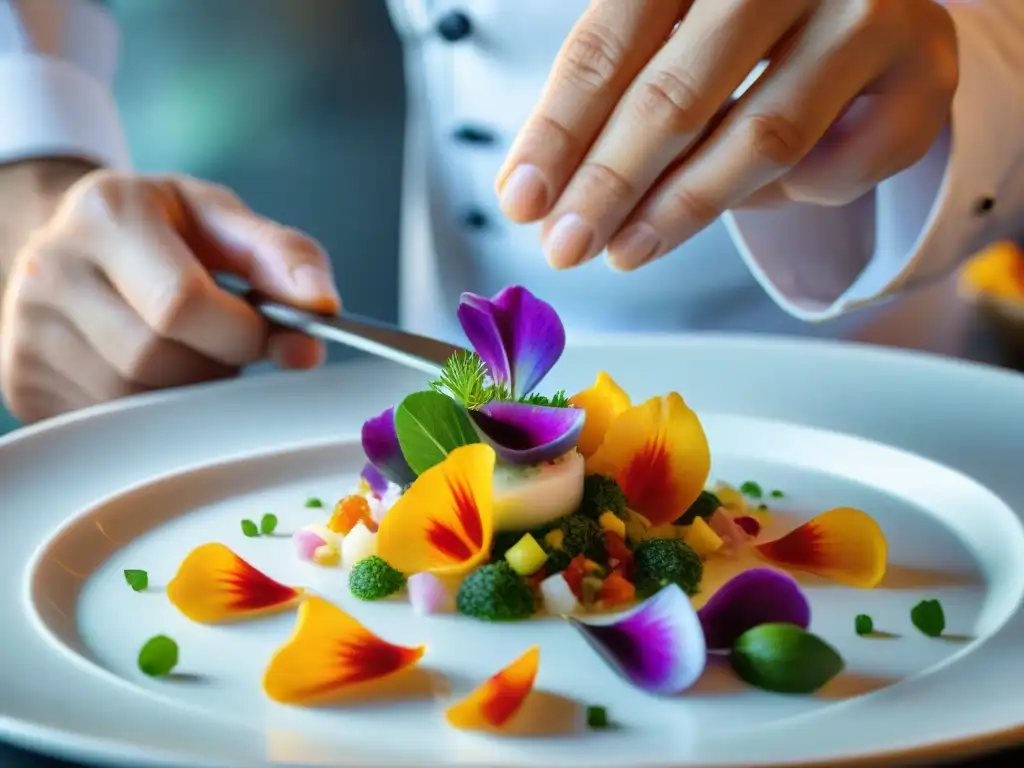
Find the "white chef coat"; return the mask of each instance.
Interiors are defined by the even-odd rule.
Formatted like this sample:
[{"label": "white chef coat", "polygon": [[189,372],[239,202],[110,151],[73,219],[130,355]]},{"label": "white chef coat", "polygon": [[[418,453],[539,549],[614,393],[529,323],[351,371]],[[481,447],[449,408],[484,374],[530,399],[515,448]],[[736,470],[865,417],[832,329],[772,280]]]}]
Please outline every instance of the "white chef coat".
[{"label": "white chef coat", "polygon": [[[634,273],[615,273],[598,260],[575,270],[555,273],[546,266],[538,242],[538,226],[514,226],[500,217],[492,183],[513,136],[535,102],[556,52],[587,0],[387,0],[404,45],[408,96],[402,230],[401,321],[420,332],[457,337],[453,310],[461,290],[490,294],[509,284],[522,284],[556,305],[571,331],[732,329],[848,336],[953,352],[958,351],[963,314],[953,301],[950,276],[964,258],[993,240],[1024,237],[1024,4],[1021,0],[970,0],[950,5],[959,35],[962,80],[954,102],[951,126],[920,163],[881,184],[871,195],[841,209],[794,205],[779,210],[732,213],[674,253]],[[0,161],[47,155],[80,155],[114,167],[131,166],[111,89],[117,54],[117,26],[98,0],[0,0]],[[885,307],[854,311],[884,302]]]}]

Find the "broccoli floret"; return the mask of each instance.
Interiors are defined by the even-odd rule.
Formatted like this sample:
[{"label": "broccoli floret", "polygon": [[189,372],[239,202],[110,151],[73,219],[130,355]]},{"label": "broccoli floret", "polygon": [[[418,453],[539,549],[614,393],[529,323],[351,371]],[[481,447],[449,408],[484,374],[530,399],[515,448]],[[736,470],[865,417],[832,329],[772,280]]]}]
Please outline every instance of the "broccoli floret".
[{"label": "broccoli floret", "polygon": [[610,511],[623,520],[627,520],[627,500],[620,486],[613,478],[598,474],[592,474],[585,477],[581,503],[578,509],[578,513],[596,521],[605,511]]},{"label": "broccoli floret", "polygon": [[573,513],[555,521],[548,530],[558,528],[562,533],[562,542],[560,550],[567,561],[578,555],[582,555],[586,558],[602,564],[607,563],[607,552],[603,532],[599,524],[595,520],[578,513]]},{"label": "broccoli floret", "polygon": [[361,600],[370,601],[382,599],[396,593],[405,586],[406,580],[404,575],[392,567],[384,560],[377,556],[370,556],[361,560],[350,570],[348,583],[350,590],[354,596]]},{"label": "broccoli floret", "polygon": [[684,513],[675,522],[676,525],[691,525],[697,517],[708,519],[722,504],[719,498],[713,493],[709,491],[702,491],[698,497]]},{"label": "broccoli floret", "polygon": [[482,566],[467,576],[459,588],[456,599],[457,610],[464,615],[487,621],[510,621],[528,618],[534,611],[534,594],[525,579],[514,571],[506,561],[502,560]]},{"label": "broccoli floret", "polygon": [[662,587],[672,583],[676,584],[689,596],[697,593],[703,575],[703,563],[697,552],[682,540],[666,538],[651,538],[640,543],[634,552],[635,583],[638,595],[645,597],[652,595]]}]

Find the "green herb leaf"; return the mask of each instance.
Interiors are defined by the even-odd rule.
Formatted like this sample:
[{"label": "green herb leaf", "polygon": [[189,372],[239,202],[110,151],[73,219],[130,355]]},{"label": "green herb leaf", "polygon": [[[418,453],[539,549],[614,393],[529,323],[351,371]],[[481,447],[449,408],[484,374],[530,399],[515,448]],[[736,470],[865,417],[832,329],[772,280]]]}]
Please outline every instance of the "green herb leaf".
[{"label": "green herb leaf", "polygon": [[148,587],[148,573],[143,570],[124,570],[124,576],[129,587],[137,592],[145,591]]},{"label": "green herb leaf", "polygon": [[138,658],[138,667],[145,674],[151,677],[164,677],[171,673],[178,663],[179,659],[179,651],[177,643],[172,639],[163,635],[159,635],[152,638],[145,643],[140,651]]},{"label": "green herb leaf", "polygon": [[251,538],[259,536],[259,529],[254,521],[247,519],[243,519],[241,522],[241,529],[244,535]]},{"label": "green herb leaf", "polygon": [[753,481],[747,481],[742,483],[739,489],[741,493],[750,498],[755,499],[761,499],[763,496],[763,491],[760,485]]},{"label": "green herb leaf", "polygon": [[274,515],[269,513],[264,515],[261,519],[259,528],[262,535],[269,535],[273,534],[277,527],[278,523],[278,518]]},{"label": "green herb leaf", "polygon": [[468,409],[474,409],[493,400],[508,400],[512,396],[506,387],[499,386],[490,381],[486,366],[477,354],[466,351],[460,351],[452,355],[445,363],[438,379],[430,384],[431,390],[452,398]]},{"label": "green herb leaf", "polygon": [[920,602],[911,609],[910,616],[913,625],[924,634],[930,637],[939,637],[945,629],[945,620],[943,608],[937,599],[927,599]]},{"label": "green herb leaf", "polygon": [[774,623],[761,625],[747,631],[736,641],[730,657],[734,670],[747,683],[772,692],[802,694],[811,693],[819,689],[843,670],[845,663],[837,651],[822,639],[791,624]]},{"label": "green herb leaf", "polygon": [[773,498],[782,498],[784,497],[784,493],[780,490],[772,490],[769,495]]},{"label": "green herb leaf", "polygon": [[310,497],[305,503],[305,508],[321,508],[324,506],[322,501],[318,498],[314,497]]},{"label": "green herb leaf", "polygon": [[525,395],[519,398],[519,402],[532,405],[562,408],[569,408],[573,407],[565,391],[560,390],[550,397],[536,392]]},{"label": "green herb leaf", "polygon": [[404,399],[395,410],[395,422],[397,435],[402,452],[411,469],[419,475],[443,461],[450,452],[459,447],[480,442],[465,409],[452,399],[437,391],[422,391],[411,394]]},{"label": "green herb leaf", "polygon": [[870,616],[863,614],[855,616],[855,628],[856,634],[863,636],[871,634],[874,630],[873,620]]},{"label": "green herb leaf", "polygon": [[606,708],[601,706],[588,706],[586,710],[586,718],[587,726],[593,730],[599,730],[606,729],[610,726],[610,722],[608,716]]},{"label": "green herb leaf", "polygon": [[764,512],[769,511],[769,508],[767,504],[762,503],[757,505],[757,510],[760,511]]}]

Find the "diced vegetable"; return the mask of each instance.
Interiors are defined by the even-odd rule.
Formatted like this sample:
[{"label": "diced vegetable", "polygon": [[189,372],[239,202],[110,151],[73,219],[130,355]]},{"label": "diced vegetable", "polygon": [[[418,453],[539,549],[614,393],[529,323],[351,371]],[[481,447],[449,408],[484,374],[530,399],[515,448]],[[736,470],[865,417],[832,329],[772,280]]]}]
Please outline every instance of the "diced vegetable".
[{"label": "diced vegetable", "polygon": [[601,514],[598,521],[603,531],[612,533],[622,538],[625,538],[626,532],[626,523],[611,511]]},{"label": "diced vegetable", "polygon": [[311,559],[315,564],[327,567],[338,566],[341,561],[341,553],[338,547],[331,544],[320,545],[314,552]]},{"label": "diced vegetable", "polygon": [[599,706],[587,706],[586,713],[587,726],[592,730],[603,730],[609,728],[610,724],[606,708]]},{"label": "diced vegetable", "polygon": [[562,574],[574,594],[578,600],[582,599],[582,580],[586,572],[585,559],[581,556],[577,556],[572,559]]},{"label": "diced vegetable", "polygon": [[600,596],[603,581],[600,577],[587,575],[581,581],[582,603],[585,605],[592,605],[597,602]]},{"label": "diced vegetable", "polygon": [[632,561],[632,553],[623,538],[616,534],[605,530],[604,537],[609,560],[609,565],[615,568]]},{"label": "diced vegetable", "polygon": [[632,510],[627,510],[626,531],[626,539],[634,541],[640,541],[647,537],[647,531],[652,527],[650,521],[646,519],[643,515]]},{"label": "diced vegetable", "polygon": [[679,526],[669,523],[650,528],[647,531],[645,538],[658,538],[677,539],[682,538],[683,533],[683,529]]},{"label": "diced vegetable", "polygon": [[556,616],[571,615],[578,607],[578,600],[573,590],[562,573],[558,573],[548,577],[541,582],[539,589],[545,609],[550,614]]},{"label": "diced vegetable", "polygon": [[718,552],[724,547],[724,540],[715,533],[703,518],[697,517],[690,527],[684,539],[698,554],[705,558]]},{"label": "diced vegetable", "polygon": [[364,522],[358,522],[345,536],[341,545],[341,559],[345,567],[351,568],[360,561],[376,554],[376,534],[369,529]]},{"label": "diced vegetable", "polygon": [[742,493],[737,489],[725,483],[720,482],[715,485],[714,492],[723,506],[735,515],[746,515],[748,510],[746,499]]},{"label": "diced vegetable", "polygon": [[419,614],[432,614],[453,612],[455,606],[454,597],[445,584],[436,576],[428,572],[421,572],[408,577],[406,586],[410,603],[413,611]]},{"label": "diced vegetable", "polygon": [[357,494],[352,494],[343,498],[336,504],[327,527],[332,531],[343,535],[347,534],[360,522],[364,523],[369,530],[374,527],[371,507],[368,500],[364,496]]},{"label": "diced vegetable", "polygon": [[617,573],[612,572],[602,583],[599,595],[599,600],[605,607],[613,607],[632,602],[635,598],[635,586]]},{"label": "diced vegetable", "polygon": [[532,535],[527,533],[520,538],[518,542],[505,553],[505,558],[514,571],[523,576],[528,576],[539,570],[546,563],[547,555]]},{"label": "diced vegetable", "polygon": [[555,550],[564,550],[564,533],[559,529],[554,529],[545,534],[544,540],[548,547]]}]

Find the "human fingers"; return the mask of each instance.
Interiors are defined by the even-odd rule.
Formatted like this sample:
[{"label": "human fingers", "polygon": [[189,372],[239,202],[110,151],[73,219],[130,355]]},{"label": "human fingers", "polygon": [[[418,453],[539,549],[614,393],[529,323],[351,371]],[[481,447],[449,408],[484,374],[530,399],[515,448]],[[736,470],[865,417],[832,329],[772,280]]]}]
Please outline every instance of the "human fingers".
[{"label": "human fingers", "polygon": [[[544,224],[544,232],[550,234],[564,215],[583,222],[593,236],[586,242],[581,238],[566,239],[549,235],[546,244],[547,257],[552,266],[566,269],[597,255],[656,181],[705,131],[719,109],[755,68],[803,18],[814,0],[774,0],[770,14],[764,12],[763,0],[697,0],[670,38],[628,88],[611,117]],[[657,242],[635,244],[652,250]]]},{"label": "human fingers", "polygon": [[[504,214],[517,222],[533,221],[545,215],[558,197],[629,84],[663,43],[692,0],[592,0],[587,10],[574,27],[560,50],[541,96],[531,115],[519,132],[497,177],[496,187]],[[572,228],[568,220],[563,228]]]}]

